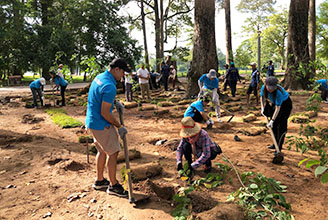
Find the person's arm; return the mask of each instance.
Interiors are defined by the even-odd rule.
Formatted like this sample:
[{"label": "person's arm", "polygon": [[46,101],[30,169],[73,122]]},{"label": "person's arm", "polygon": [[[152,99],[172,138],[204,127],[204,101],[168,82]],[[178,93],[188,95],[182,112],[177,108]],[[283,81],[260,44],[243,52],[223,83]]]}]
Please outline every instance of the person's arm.
[{"label": "person's arm", "polygon": [[118,128],[122,127],[121,126],[121,124],[114,118],[113,114],[110,113],[110,109],[112,105],[113,104],[103,101],[102,100],[101,109],[101,113],[102,117],[104,117],[106,121],[107,121]]},{"label": "person's arm", "polygon": [[198,81],[198,85],[201,92],[202,89],[202,83],[199,79]]},{"label": "person's arm", "polygon": [[264,96],[261,96],[260,100],[261,106],[261,114],[266,117],[264,114]]},{"label": "person's arm", "polygon": [[177,148],[177,153],[176,151],[177,155],[177,165],[182,164],[182,157],[183,153],[182,150],[182,146],[184,143],[184,139],[182,138]]}]

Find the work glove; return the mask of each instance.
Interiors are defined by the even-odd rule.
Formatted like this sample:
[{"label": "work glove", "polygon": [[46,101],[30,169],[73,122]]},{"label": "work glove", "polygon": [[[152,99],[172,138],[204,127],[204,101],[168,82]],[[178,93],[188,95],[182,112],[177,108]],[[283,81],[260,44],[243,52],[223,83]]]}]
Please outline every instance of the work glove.
[{"label": "work glove", "polygon": [[273,126],[274,121],[272,120],[271,119],[267,125],[268,128],[272,128]]},{"label": "work glove", "polygon": [[200,90],[199,95],[197,96],[202,97],[204,94],[204,90]]},{"label": "work glove", "polygon": [[181,164],[180,162],[177,166],[177,171],[183,170],[182,162]]},{"label": "work glove", "polygon": [[121,139],[125,138],[124,137],[128,132],[126,128],[124,127],[126,126],[121,126],[118,130],[118,132],[120,136]]},{"label": "work glove", "polygon": [[122,115],[123,113],[123,111],[124,107],[122,103],[118,101],[116,101],[115,105],[117,112],[121,113]]}]

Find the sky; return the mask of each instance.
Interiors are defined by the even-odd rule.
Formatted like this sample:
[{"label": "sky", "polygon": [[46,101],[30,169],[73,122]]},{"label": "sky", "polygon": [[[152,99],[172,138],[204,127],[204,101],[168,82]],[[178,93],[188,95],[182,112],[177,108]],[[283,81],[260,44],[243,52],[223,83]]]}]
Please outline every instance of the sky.
[{"label": "sky", "polygon": [[[232,41],[233,52],[235,51],[242,41],[250,38],[241,33],[242,25],[244,25],[244,20],[249,16],[246,14],[240,13],[236,8],[240,0],[230,0],[231,14]],[[216,30],[216,46],[225,54],[226,49],[225,46],[225,24],[224,9],[220,10],[216,10],[215,26]],[[151,56],[155,56],[155,44],[154,25],[146,18],[147,38],[148,50]],[[289,5],[290,1],[286,0],[277,0],[274,7],[279,13],[284,8],[289,9]],[[122,11],[124,11],[132,15],[136,15],[140,14],[139,8],[133,3],[129,3],[129,5]],[[133,38],[139,40],[139,45],[143,47],[143,36],[142,31],[132,30],[131,34]],[[171,49],[174,45],[174,39],[171,39],[168,43],[164,45],[164,50]],[[187,42],[184,41],[186,37],[182,35],[179,41],[178,46],[184,46]],[[316,0],[316,5],[317,7],[325,0]]]}]

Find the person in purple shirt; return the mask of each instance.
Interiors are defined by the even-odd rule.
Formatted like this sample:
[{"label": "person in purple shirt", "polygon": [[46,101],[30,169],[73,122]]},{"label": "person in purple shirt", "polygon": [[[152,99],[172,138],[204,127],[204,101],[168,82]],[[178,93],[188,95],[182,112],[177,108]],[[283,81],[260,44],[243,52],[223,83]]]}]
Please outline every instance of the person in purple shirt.
[{"label": "person in purple shirt", "polygon": [[198,168],[203,165],[206,173],[210,172],[212,167],[211,161],[216,158],[217,155],[222,153],[221,149],[216,143],[212,141],[207,132],[201,128],[200,124],[195,122],[191,117],[184,117],[181,121],[182,127],[180,131],[181,140],[177,148],[177,170],[183,170],[182,159],[183,154],[187,161],[189,166],[191,176],[192,176],[193,170]]}]

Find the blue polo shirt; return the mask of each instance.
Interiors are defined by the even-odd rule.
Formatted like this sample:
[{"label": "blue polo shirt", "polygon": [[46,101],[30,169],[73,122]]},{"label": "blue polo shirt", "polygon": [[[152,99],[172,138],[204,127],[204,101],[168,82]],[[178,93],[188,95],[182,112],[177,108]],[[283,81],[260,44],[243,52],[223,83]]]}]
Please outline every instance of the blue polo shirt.
[{"label": "blue polo shirt", "polygon": [[250,86],[252,87],[256,87],[257,85],[260,81],[260,74],[258,70],[256,69],[254,70],[253,71],[251,75],[251,81]]},{"label": "blue polo shirt", "polygon": [[200,82],[203,83],[204,88],[212,90],[219,87],[219,80],[216,78],[212,79],[212,80],[207,77],[207,74],[203,74],[199,79]]},{"label": "blue polo shirt", "polygon": [[33,81],[32,81],[29,86],[31,87],[29,88],[35,88],[40,89],[41,86],[40,79],[38,79]]},{"label": "blue polo shirt", "polygon": [[107,69],[104,73],[100,74],[95,78],[91,84],[88,95],[88,100],[86,120],[86,127],[96,130],[104,130],[104,128],[110,126],[110,123],[106,119],[102,117],[101,112],[101,107],[102,101],[107,102],[112,104],[110,109],[110,113],[112,113],[115,98],[117,90],[116,86],[117,82],[111,73]]},{"label": "blue polo shirt", "polygon": [[325,88],[326,89],[328,89],[327,80],[325,79],[320,79],[322,80],[317,80],[316,83],[321,84],[321,86]]},{"label": "blue polo shirt", "polygon": [[203,105],[201,100],[199,100],[194,102],[187,108],[187,109],[184,114],[184,117],[192,117],[194,116],[193,109],[192,107],[196,108],[199,112],[204,112],[204,110]]},{"label": "blue polo shirt", "polygon": [[[276,98],[277,99],[273,100],[273,94],[269,92],[268,91],[268,96],[269,100],[277,106],[281,106],[281,105],[284,101],[288,99],[289,95],[284,88],[279,85],[277,85],[281,88],[282,92],[278,89],[277,88]],[[263,95],[264,86],[266,85],[263,85],[261,89],[261,96],[263,97],[264,93]]]},{"label": "blue polo shirt", "polygon": [[68,84],[68,82],[64,79],[61,77],[55,77],[55,81],[54,79],[56,85],[65,86],[69,85]]},{"label": "blue polo shirt", "polygon": [[267,71],[266,75],[267,73],[267,77],[272,76],[274,76],[274,66],[273,65],[269,65]]}]

